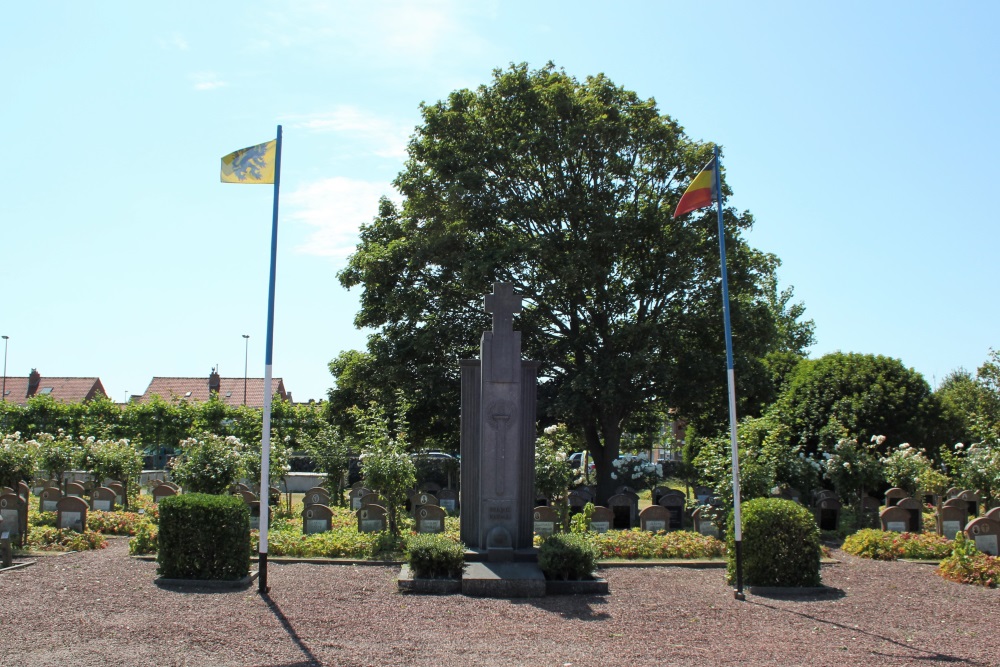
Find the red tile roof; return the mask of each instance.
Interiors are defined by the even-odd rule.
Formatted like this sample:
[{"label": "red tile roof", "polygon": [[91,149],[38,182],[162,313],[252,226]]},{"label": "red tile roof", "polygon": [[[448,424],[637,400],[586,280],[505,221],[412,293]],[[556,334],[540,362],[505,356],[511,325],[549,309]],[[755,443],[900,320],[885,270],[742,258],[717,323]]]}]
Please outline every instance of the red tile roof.
[{"label": "red tile roof", "polygon": [[[38,396],[48,394],[60,403],[76,403],[88,401],[108,396],[100,379],[96,377],[46,377],[42,376],[33,395]],[[29,378],[7,376],[3,385],[6,391],[5,401],[21,405],[25,405],[29,397]]]},{"label": "red tile roof", "polygon": [[[138,402],[145,403],[150,401],[153,395],[157,395],[167,401],[182,400],[193,402],[203,402],[209,400],[209,378],[204,377],[154,377]],[[243,405],[244,393],[244,378],[235,378],[219,377],[219,397],[226,404],[234,407]],[[265,389],[265,378],[246,378],[246,406],[262,408]],[[272,378],[272,393],[284,400],[291,400],[291,395],[286,391],[281,378]]]}]

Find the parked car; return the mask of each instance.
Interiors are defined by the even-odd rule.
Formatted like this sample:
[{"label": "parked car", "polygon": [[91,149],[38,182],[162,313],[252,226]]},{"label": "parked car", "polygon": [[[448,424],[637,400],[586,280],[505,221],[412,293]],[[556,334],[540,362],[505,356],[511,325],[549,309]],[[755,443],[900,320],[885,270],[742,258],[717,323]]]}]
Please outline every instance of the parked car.
[{"label": "parked car", "polygon": [[592,459],[588,457],[586,452],[575,452],[570,455],[567,460],[569,461],[573,469],[579,469],[584,458],[586,457],[588,461],[588,470],[594,471],[596,467]]}]

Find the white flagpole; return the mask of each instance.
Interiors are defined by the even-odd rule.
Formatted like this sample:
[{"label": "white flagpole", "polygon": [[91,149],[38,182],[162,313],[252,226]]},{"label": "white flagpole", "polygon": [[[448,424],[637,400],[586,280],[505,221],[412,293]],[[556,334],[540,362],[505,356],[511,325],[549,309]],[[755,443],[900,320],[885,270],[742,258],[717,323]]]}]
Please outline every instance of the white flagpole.
[{"label": "white flagpole", "polygon": [[269,513],[269,477],[272,389],[272,362],[277,240],[282,139],[282,127],[278,124],[277,129],[273,205],[272,233],[270,255],[270,266],[267,325],[265,353],[265,381],[263,403],[263,416],[261,454],[259,549],[259,564],[258,591],[262,594],[268,593],[267,570]]}]

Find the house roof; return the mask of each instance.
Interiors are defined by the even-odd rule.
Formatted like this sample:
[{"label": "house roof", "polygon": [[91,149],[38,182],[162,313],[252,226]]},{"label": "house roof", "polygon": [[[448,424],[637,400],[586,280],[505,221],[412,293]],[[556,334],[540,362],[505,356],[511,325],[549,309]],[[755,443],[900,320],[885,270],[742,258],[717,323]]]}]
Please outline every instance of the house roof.
[{"label": "house roof", "polygon": [[[210,399],[210,378],[203,377],[154,377],[145,391],[136,401],[143,403],[149,402],[155,394],[168,401],[183,400],[193,402],[204,402]],[[234,407],[243,405],[244,395],[244,378],[219,377],[219,398],[226,404]],[[246,406],[262,408],[265,391],[265,378],[246,378]],[[281,378],[272,378],[272,392],[283,400],[291,401],[291,395],[286,391]]]},{"label": "house roof", "polygon": [[48,377],[38,376],[38,382],[33,392],[29,394],[33,384],[30,377],[17,377],[7,376],[4,381],[5,394],[4,401],[24,405],[31,396],[51,395],[54,400],[63,403],[77,403],[93,400],[99,397],[108,397],[101,381],[98,377]]}]

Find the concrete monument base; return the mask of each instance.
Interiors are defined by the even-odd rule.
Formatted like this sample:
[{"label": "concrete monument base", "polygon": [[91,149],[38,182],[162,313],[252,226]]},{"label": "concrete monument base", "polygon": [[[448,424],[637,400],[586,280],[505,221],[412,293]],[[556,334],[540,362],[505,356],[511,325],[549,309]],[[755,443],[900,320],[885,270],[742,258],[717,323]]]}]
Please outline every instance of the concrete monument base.
[{"label": "concrete monument base", "polygon": [[482,597],[505,598],[543,597],[546,593],[546,579],[536,564],[511,562],[501,563],[491,563],[473,562],[467,563],[462,580],[462,593],[467,596]]}]

